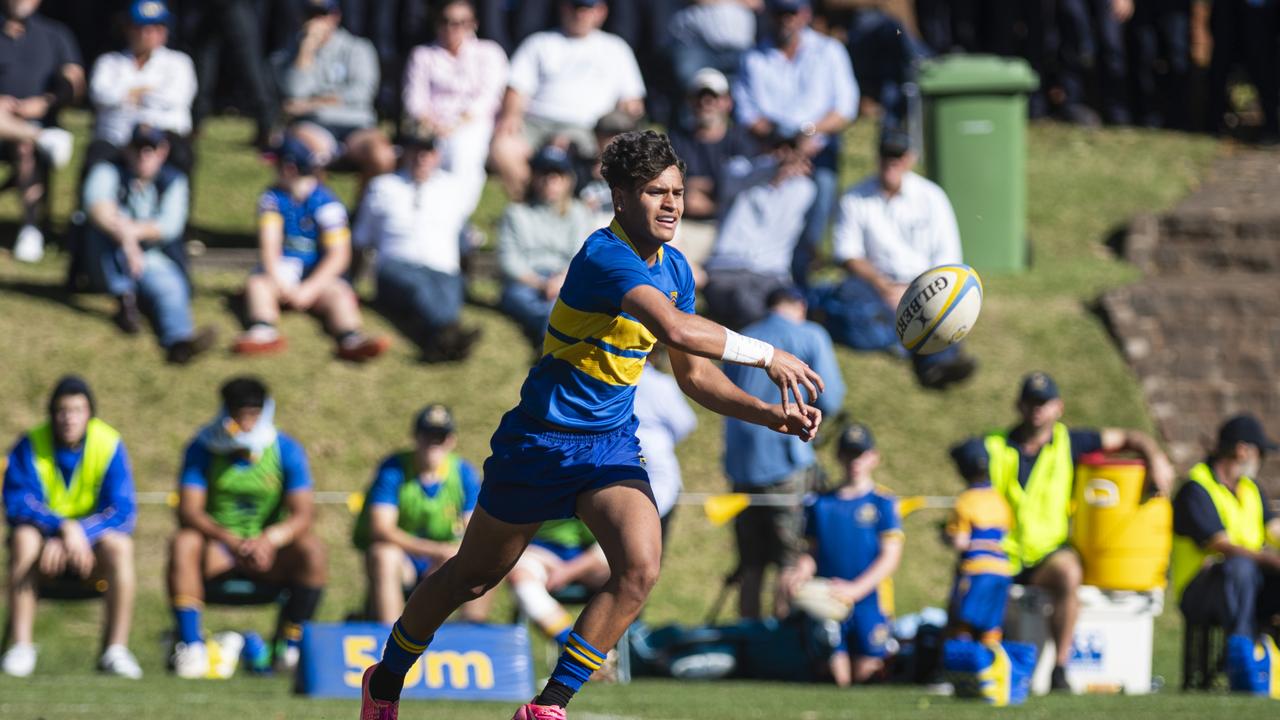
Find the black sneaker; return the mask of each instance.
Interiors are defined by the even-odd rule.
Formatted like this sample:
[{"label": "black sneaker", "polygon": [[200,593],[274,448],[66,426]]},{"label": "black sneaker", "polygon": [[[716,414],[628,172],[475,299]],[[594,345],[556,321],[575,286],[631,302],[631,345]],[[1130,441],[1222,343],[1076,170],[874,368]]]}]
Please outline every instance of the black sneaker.
[{"label": "black sneaker", "polygon": [[195,334],[190,338],[176,342],[167,348],[166,357],[167,362],[179,365],[185,365],[197,356],[207,351],[215,344],[217,337],[217,330],[211,327],[205,327],[197,330]]},{"label": "black sneaker", "polygon": [[1052,692],[1066,692],[1070,693],[1072,689],[1066,678],[1065,668],[1061,666],[1055,666],[1051,672],[1050,688]]},{"label": "black sneaker", "polygon": [[113,321],[120,330],[126,334],[133,335],[140,331],[142,321],[135,294],[128,293],[117,298],[118,308],[113,317]]}]

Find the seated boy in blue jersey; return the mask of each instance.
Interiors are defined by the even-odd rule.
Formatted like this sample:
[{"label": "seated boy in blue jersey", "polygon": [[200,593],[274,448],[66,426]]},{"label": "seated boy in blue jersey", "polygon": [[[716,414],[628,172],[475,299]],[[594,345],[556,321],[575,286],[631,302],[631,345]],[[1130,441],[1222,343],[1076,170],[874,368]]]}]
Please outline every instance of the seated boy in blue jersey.
[{"label": "seated boy in blue jersey", "polygon": [[831,579],[834,597],[853,606],[841,629],[841,640],[828,664],[835,683],[842,687],[868,681],[885,667],[891,608],[887,608],[882,588],[899,566],[903,547],[903,534],[895,495],[876,484],[871,474],[881,461],[872,433],[866,426],[854,423],[839,436],[837,455],[845,481],[832,491],[809,498],[805,511],[805,534],[810,544],[810,552],[799,557],[794,566],[786,570],[782,586],[792,592],[811,577]]},{"label": "seated boy in blue jersey", "polygon": [[[456,555],[420,582],[392,630],[380,661],[367,668],[362,680],[361,720],[395,720],[406,673],[428,647],[437,628],[462,604],[486,593],[510,571],[544,522],[577,516],[591,530],[608,560],[610,576],[579,617],[541,694],[517,710],[515,720],[564,720],[566,707],[639,613],[658,576],[662,548],[661,527],[636,434],[634,399],[637,384],[655,342],[666,344],[680,389],[707,408],[810,440],[816,432],[823,414],[812,404],[824,387],[820,376],[793,355],[768,343],[739,335],[694,314],[694,285],[691,267],[678,250],[665,246],[674,238],[684,206],[684,165],[663,135],[650,131],[619,134],[604,150],[600,167],[610,187],[615,220],[592,234],[570,264],[548,324],[542,356],[526,376],[519,405],[505,415],[493,437],[477,507]],[[761,367],[779,387],[779,403],[769,403],[742,392],[711,359]]]},{"label": "seated boy in blue jersey", "polygon": [[317,177],[317,160],[303,142],[287,135],[277,152],[277,181],[262,194],[258,204],[258,233],[260,264],[245,284],[247,329],[232,346],[235,352],[248,355],[272,353],[285,349],[285,341],[277,327],[281,307],[310,313],[320,318],[336,343],[336,354],[343,359],[358,363],[381,355],[391,343],[387,337],[369,337],[361,332],[362,320],[357,296],[345,276],[352,262],[351,237],[346,209],[333,191]]},{"label": "seated boy in blue jersey", "polygon": [[599,589],[609,579],[609,567],[606,557],[588,528],[578,518],[544,522],[507,578],[518,606],[546,636],[564,646],[573,627],[574,617],[550,594],[576,582],[592,591]]},{"label": "seated boy in blue jersey", "polygon": [[999,642],[1009,588],[1011,567],[1003,543],[1012,525],[1012,512],[1003,497],[992,488],[989,475],[989,456],[982,440],[971,439],[953,447],[950,453],[957,470],[967,483],[967,489],[960,493],[945,528],[946,541],[960,553],[949,607],[948,637],[967,637],[984,643]]},{"label": "seated boy in blue jersey", "polygon": [[136,679],[143,673],[127,647],[136,589],[132,534],[136,517],[133,480],[126,450],[118,432],[97,417],[91,388],[78,376],[65,376],[56,384],[48,403],[48,419],[23,435],[10,453],[4,475],[3,498],[9,528],[8,605],[10,612],[8,634],[11,644],[0,663],[4,674],[26,678],[35,670],[37,652],[33,640],[39,581],[67,576],[104,579],[107,583],[104,619],[104,648],[98,668],[108,674]]},{"label": "seated boy in blue jersey", "polygon": [[[457,552],[459,541],[474,509],[481,484],[478,471],[455,451],[457,440],[453,416],[446,406],[432,403],[418,413],[413,424],[414,449],[390,455],[380,465],[367,495],[353,534],[353,545],[364,553],[369,584],[369,611],[374,621],[392,624],[403,610],[406,588],[412,588],[420,578],[434,571]],[[463,607],[461,616],[468,621],[483,622],[488,605],[478,600]]]},{"label": "seated boy in blue jersey", "polygon": [[313,532],[314,492],[305,452],[299,442],[276,429],[274,422],[275,405],[264,384],[252,377],[235,377],[220,389],[222,408],[214,420],[202,428],[187,447],[181,472],[177,518],[179,527],[170,544],[168,585],[176,626],[176,640],[172,661],[175,674],[184,678],[206,678],[210,663],[201,624],[205,581],[235,576],[287,588],[288,598],[280,612],[274,646],[274,663],[279,670],[292,670],[297,664],[302,625],[313,616],[327,578],[325,546]]}]

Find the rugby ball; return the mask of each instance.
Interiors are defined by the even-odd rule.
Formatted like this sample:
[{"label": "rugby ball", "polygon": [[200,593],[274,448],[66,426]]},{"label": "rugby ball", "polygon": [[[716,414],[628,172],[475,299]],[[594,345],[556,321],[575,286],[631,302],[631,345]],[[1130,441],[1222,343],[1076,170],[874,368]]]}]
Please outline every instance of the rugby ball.
[{"label": "rugby ball", "polygon": [[899,302],[896,312],[896,331],[904,347],[913,353],[927,355],[939,352],[961,341],[970,331],[978,318],[982,304],[983,288],[979,275],[970,267],[960,263],[935,267],[921,274],[909,286]]},{"label": "rugby ball", "polygon": [[838,598],[832,592],[831,582],[827,579],[814,577],[803,582],[796,591],[792,599],[792,603],[796,609],[801,611],[818,620],[829,620],[842,621],[849,616],[852,606]]}]

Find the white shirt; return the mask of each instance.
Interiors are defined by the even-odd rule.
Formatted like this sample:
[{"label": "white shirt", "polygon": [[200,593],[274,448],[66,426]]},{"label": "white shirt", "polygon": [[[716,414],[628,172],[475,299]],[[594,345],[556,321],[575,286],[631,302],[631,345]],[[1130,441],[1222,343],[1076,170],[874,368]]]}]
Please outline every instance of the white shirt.
[{"label": "white shirt", "polygon": [[453,275],[460,272],[460,234],[470,212],[465,203],[468,193],[466,184],[450,173],[436,169],[424,183],[416,183],[404,172],[378,176],[370,182],[358,214],[353,234],[355,245],[362,247],[374,247],[378,252],[379,261],[392,259]]},{"label": "white shirt", "polygon": [[620,37],[597,30],[582,38],[572,38],[559,31],[546,31],[533,34],[523,42],[512,57],[509,86],[529,99],[526,110],[529,115],[555,122],[589,128],[624,100],[639,99],[645,97],[645,87],[635,58],[629,46]]},{"label": "white shirt", "polygon": [[[112,52],[101,56],[94,65],[89,90],[90,99],[96,110],[96,136],[118,146],[128,144],[135,125],[144,124],[184,136],[190,134],[192,126],[191,109],[197,86],[192,60],[184,53],[164,47],[155,49],[145,64],[139,68],[132,53],[125,51]],[[136,89],[146,89],[136,105],[130,101],[130,92]]]},{"label": "white shirt", "polygon": [[640,423],[635,435],[640,443],[655,500],[660,517],[665,517],[675,504],[682,487],[681,469],[675,454],[675,446],[696,428],[698,421],[674,378],[649,366],[641,374],[635,394],[634,413]]},{"label": "white shirt", "polygon": [[872,175],[850,189],[841,199],[833,232],[833,253],[835,261],[843,263],[851,259],[865,259],[879,272],[894,282],[909,283],[922,272],[938,265],[962,262],[961,242],[953,209],[944,191],[930,180],[910,172],[904,176],[900,192],[889,198],[883,193],[877,175]]}]

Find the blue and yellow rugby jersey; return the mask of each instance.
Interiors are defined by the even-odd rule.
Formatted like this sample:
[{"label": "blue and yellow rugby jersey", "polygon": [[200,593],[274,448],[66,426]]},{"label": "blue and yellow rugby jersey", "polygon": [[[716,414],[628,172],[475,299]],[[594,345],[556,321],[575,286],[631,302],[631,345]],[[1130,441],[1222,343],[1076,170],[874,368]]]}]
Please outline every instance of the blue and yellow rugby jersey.
[{"label": "blue and yellow rugby jersey", "polygon": [[958,495],[952,515],[947,524],[947,533],[952,536],[967,534],[970,538],[969,548],[960,555],[959,572],[968,575],[987,574],[1010,575],[1009,559],[1001,544],[1012,527],[1013,515],[1007,503],[1001,495],[988,484],[972,486]]},{"label": "blue and yellow rugby jersey", "polygon": [[815,541],[817,545],[815,556],[817,577],[854,580],[873,564],[881,552],[882,541],[904,537],[895,495],[885,488],[877,487],[855,497],[842,497],[836,492],[807,497],[804,511],[805,521],[805,537]]},{"label": "blue and yellow rugby jersey", "polygon": [[301,261],[305,273],[309,272],[320,260],[326,248],[351,242],[348,217],[345,207],[333,191],[323,184],[318,184],[307,197],[299,203],[287,190],[277,187],[270,187],[260,197],[258,207],[258,226],[277,225],[283,229],[282,255]]},{"label": "blue and yellow rugby jersey", "polygon": [[615,220],[609,227],[595,231],[572,260],[558,298],[551,312],[540,361],[532,368],[522,387],[520,409],[533,417],[558,427],[581,431],[604,432],[616,429],[632,420],[635,388],[656,337],[633,316],[623,312],[620,305],[627,292],[646,283],[666,294],[680,311],[693,314],[695,304],[694,281],[688,262],[678,250],[668,247],[661,248],[652,267],[648,266]]}]

